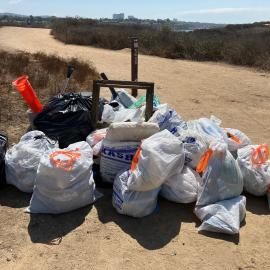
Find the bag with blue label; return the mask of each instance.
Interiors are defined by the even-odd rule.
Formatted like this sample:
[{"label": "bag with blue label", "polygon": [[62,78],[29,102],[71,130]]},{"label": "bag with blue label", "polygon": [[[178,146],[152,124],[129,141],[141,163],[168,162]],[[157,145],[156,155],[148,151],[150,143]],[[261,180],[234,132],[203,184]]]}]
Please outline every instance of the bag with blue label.
[{"label": "bag with blue label", "polygon": [[177,136],[180,131],[187,128],[186,122],[179,116],[175,110],[171,108],[166,104],[159,106],[157,110],[149,120],[148,122],[158,124],[161,131],[166,129],[167,130],[173,134]]},{"label": "bag with blue label", "polygon": [[136,152],[140,145],[140,142],[117,142],[104,139],[101,152],[100,169],[102,179],[106,182],[113,183],[116,175],[121,171],[129,169],[134,156]]},{"label": "bag with blue label", "polygon": [[184,146],[185,158],[185,165],[193,169],[196,169],[198,164],[199,163],[201,158],[207,150],[209,146],[209,145],[202,135],[196,131],[189,129],[185,130],[184,130],[178,135],[180,135],[179,139],[183,142]]},{"label": "bag with blue label", "polygon": [[114,182],[113,188],[113,192],[112,203],[117,212],[121,214],[139,218],[152,214],[155,210],[157,206],[157,201],[160,188],[157,188],[149,191],[143,192],[132,191],[128,189],[127,183],[131,173],[130,169],[129,171],[122,172],[117,175]]},{"label": "bag with blue label", "polygon": [[141,140],[145,139],[151,136],[159,131],[158,125],[151,123],[140,123],[128,122],[126,123],[122,122],[120,123],[114,123],[109,126],[106,136],[102,143],[101,157],[100,164],[100,170],[102,179],[106,182],[113,183],[115,176],[121,171],[129,169],[134,156],[141,143]]},{"label": "bag with blue label", "polygon": [[210,119],[206,118],[201,118],[196,120],[192,120],[187,122],[188,129],[196,131],[204,137],[206,141],[210,144],[213,140],[219,140],[224,141],[227,145],[228,141],[228,137],[226,131],[220,127],[221,121],[214,116],[213,117],[212,115]]}]

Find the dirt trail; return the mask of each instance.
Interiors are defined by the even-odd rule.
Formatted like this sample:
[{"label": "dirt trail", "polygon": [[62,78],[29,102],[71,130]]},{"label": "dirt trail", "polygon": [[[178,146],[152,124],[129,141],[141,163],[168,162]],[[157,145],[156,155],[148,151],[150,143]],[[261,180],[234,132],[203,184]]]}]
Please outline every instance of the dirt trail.
[{"label": "dirt trail", "polygon": [[[265,198],[248,197],[246,224],[241,229],[240,237],[233,237],[214,234],[202,235],[197,233],[198,221],[192,213],[192,206],[178,205],[163,201],[160,202],[160,212],[144,219],[133,219],[117,215],[111,205],[111,192],[106,190],[104,198],[91,207],[56,217],[52,216],[26,215],[22,209],[28,205],[30,197],[11,188],[4,192],[0,190],[0,269],[7,269],[201,269],[270,269],[269,257],[270,241],[269,212]],[[140,80],[156,82],[156,91],[162,102],[168,103],[187,119],[214,114],[223,120],[223,126],[239,128],[248,134],[255,143],[270,142],[269,92],[270,86],[270,75],[243,68],[220,64],[172,60],[140,55]],[[130,79],[130,55],[126,49],[119,52],[72,45],[65,45],[55,40],[49,34],[49,30],[6,27],[0,29],[0,48],[33,52],[39,51],[56,54],[65,57],[76,57],[93,63],[99,71],[106,72],[111,79]],[[47,245],[51,240],[63,236],[62,242],[58,245]]]}]

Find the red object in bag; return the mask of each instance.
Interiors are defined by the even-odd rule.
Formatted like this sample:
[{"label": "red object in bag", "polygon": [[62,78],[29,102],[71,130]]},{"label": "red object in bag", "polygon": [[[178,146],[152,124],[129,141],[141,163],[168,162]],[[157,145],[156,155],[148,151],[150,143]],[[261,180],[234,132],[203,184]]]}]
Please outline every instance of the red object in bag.
[{"label": "red object in bag", "polygon": [[20,93],[28,105],[34,113],[38,113],[42,111],[43,110],[43,106],[42,105],[37,97],[35,92],[28,80],[29,77],[25,75],[18,78],[18,79],[12,82],[12,85],[16,87],[16,88]]}]

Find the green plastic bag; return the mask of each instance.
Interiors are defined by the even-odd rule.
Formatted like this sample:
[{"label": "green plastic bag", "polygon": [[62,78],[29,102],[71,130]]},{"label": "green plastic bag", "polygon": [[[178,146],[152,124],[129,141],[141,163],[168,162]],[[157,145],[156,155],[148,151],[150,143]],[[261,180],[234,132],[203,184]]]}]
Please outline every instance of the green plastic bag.
[{"label": "green plastic bag", "polygon": [[[133,109],[140,108],[145,102],[146,104],[146,96],[142,96],[141,98],[140,96],[140,99],[134,103],[129,107],[129,109]],[[160,105],[160,101],[158,97],[159,96],[154,95],[153,101],[153,105],[154,107],[158,107]]]}]

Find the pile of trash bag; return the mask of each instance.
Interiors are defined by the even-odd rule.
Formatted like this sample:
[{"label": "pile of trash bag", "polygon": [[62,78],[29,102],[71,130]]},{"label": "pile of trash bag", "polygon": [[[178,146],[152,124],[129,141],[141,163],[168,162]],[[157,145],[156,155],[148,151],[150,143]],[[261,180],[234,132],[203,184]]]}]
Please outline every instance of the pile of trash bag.
[{"label": "pile of trash bag", "polygon": [[51,99],[42,111],[33,115],[33,126],[36,130],[25,134],[18,143],[6,151],[7,138],[0,135],[0,169],[1,183],[7,182],[24,192],[33,193],[27,212],[36,213],[58,214],[68,212],[93,203],[102,196],[95,184],[95,175],[99,175],[100,179],[112,187],[112,205],[119,214],[142,218],[158,211],[158,202],[159,196],[174,203],[189,204],[194,202],[194,213],[202,222],[199,231],[207,231],[230,234],[238,234],[246,213],[246,198],[242,195],[243,190],[257,196],[270,195],[270,171],[269,150],[267,145],[253,145],[247,135],[236,129],[222,127],[222,121],[214,116],[186,121],[172,108],[166,104],[161,104],[156,95],[153,104],[154,112],[149,121],[145,123],[145,96],[137,100],[124,90],[119,88],[114,94],[110,102],[100,98],[99,124],[104,126],[94,131],[91,125],[91,112],[92,101],[91,96],[73,93],[59,95]]}]

